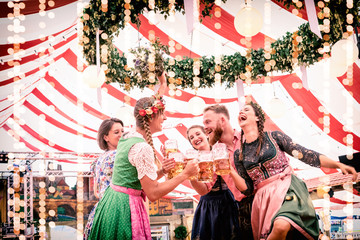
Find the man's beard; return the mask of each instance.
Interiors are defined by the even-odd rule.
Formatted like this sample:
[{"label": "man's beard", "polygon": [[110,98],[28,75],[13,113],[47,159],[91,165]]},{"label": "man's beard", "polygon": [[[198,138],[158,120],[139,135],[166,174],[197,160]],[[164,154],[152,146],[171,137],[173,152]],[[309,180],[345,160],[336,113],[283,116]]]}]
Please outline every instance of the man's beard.
[{"label": "man's beard", "polygon": [[223,133],[223,129],[221,128],[219,122],[214,130],[213,135],[214,136],[209,136],[209,142],[212,147],[216,142],[218,142],[219,141]]}]

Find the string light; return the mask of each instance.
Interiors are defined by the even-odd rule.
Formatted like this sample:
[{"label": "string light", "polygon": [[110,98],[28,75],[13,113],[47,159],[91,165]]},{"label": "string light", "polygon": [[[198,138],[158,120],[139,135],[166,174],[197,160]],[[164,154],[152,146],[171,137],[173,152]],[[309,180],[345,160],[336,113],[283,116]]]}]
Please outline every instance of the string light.
[{"label": "string light", "polygon": [[83,239],[83,235],[84,213],[84,184],[82,174],[81,172],[78,172],[77,183],[76,187],[77,193],[76,192],[77,200],[77,238],[78,240],[82,240]]},{"label": "string light", "polygon": [[40,239],[46,239],[46,198],[46,184],[44,181],[40,181],[39,184],[39,206],[40,206],[38,210],[39,210],[39,231]]}]

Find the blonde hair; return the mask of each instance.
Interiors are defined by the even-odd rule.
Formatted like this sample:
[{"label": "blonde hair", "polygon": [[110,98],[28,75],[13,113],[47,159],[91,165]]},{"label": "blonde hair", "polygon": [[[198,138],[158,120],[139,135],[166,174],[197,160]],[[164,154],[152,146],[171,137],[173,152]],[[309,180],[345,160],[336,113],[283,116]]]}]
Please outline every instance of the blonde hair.
[{"label": "blonde hair", "polygon": [[204,112],[210,111],[210,110],[215,112],[217,114],[223,114],[228,118],[226,119],[230,119],[230,117],[228,109],[223,105],[215,104],[216,105],[212,105],[205,108],[203,112],[206,113]]},{"label": "blonde hair", "polygon": [[[134,115],[136,122],[136,126],[145,131],[145,139],[148,144],[153,148],[154,153],[155,163],[160,170],[161,166],[161,163],[157,157],[156,155],[156,151],[153,142],[152,135],[149,124],[150,118],[145,115],[145,116],[140,115],[139,112],[142,108],[143,109],[147,108],[153,105],[156,98],[152,97],[145,97],[138,100],[134,108]],[[163,113],[164,109],[160,109],[155,113],[154,114],[154,118],[158,117],[159,115]]]}]

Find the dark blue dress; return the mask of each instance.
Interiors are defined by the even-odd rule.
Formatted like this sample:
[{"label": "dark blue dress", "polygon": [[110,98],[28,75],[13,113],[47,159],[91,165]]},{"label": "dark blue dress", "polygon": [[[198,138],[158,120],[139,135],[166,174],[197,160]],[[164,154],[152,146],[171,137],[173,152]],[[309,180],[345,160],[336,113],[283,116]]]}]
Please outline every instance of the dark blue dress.
[{"label": "dark blue dress", "polygon": [[233,195],[222,178],[219,176],[211,191],[207,194],[201,197],[194,215],[192,230],[191,239],[212,240],[221,240],[240,239],[240,233],[238,215],[238,210],[236,202],[234,199]]}]

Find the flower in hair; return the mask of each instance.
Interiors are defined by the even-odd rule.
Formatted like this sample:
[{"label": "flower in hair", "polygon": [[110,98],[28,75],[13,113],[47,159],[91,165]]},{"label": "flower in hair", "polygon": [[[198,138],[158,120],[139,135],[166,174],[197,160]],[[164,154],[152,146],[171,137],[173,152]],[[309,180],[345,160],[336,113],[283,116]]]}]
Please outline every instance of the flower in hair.
[{"label": "flower in hair", "polygon": [[145,110],[144,109],[140,109],[139,111],[139,115],[143,116],[143,117],[147,114]]},{"label": "flower in hair", "polygon": [[165,102],[162,96],[155,95],[150,98],[153,99],[153,102],[151,106],[148,106],[148,104],[145,104],[143,109],[140,109],[138,114],[144,117],[148,117],[150,119],[160,110],[164,109],[165,107]]},{"label": "flower in hair", "polygon": [[156,114],[158,112],[158,108],[155,106],[154,105],[151,109],[153,112],[154,113]]}]

